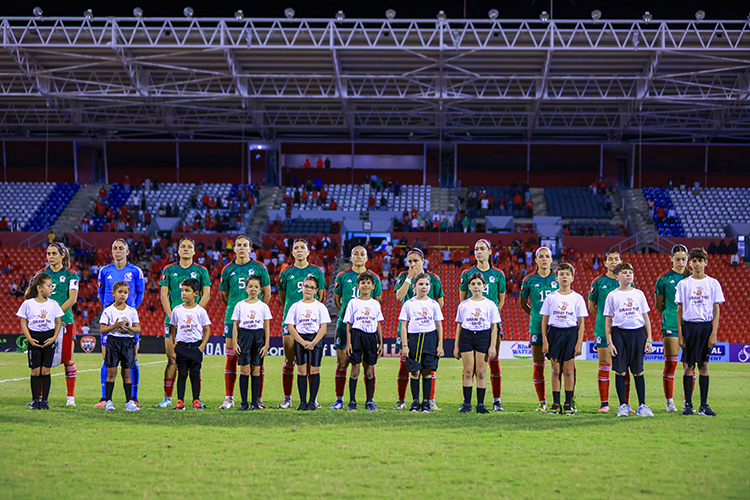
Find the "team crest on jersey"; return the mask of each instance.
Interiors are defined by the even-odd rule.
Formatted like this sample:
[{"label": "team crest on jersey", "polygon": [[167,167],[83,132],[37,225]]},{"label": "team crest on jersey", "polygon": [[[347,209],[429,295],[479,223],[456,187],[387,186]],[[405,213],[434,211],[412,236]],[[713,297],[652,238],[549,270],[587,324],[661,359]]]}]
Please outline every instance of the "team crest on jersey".
[{"label": "team crest on jersey", "polygon": [[489,278],[489,282],[491,283],[495,283],[495,278],[494,276],[490,276]]},{"label": "team crest on jersey", "polygon": [[59,281],[62,283],[64,283],[66,279],[65,276],[60,276]]},{"label": "team crest on jersey", "polygon": [[129,272],[124,275],[124,281],[128,282],[131,281],[132,281],[132,272]]},{"label": "team crest on jersey", "polygon": [[190,273],[191,278],[196,279],[197,277],[197,273],[195,272],[191,272],[191,275]]},{"label": "team crest on jersey", "polygon": [[567,307],[568,307],[568,303],[566,302],[562,302],[560,305],[560,310],[562,311],[566,311]]},{"label": "team crest on jersey", "polygon": [[82,336],[80,340],[80,344],[82,349],[85,353],[89,353],[93,352],[93,351],[96,346],[96,338],[87,334],[86,336]]},{"label": "team crest on jersey", "polygon": [[248,272],[248,276],[253,276],[255,274],[255,270],[253,269],[249,269]]},{"label": "team crest on jersey", "polygon": [[557,289],[559,285],[558,284],[556,281],[553,281],[550,286],[553,289]]}]

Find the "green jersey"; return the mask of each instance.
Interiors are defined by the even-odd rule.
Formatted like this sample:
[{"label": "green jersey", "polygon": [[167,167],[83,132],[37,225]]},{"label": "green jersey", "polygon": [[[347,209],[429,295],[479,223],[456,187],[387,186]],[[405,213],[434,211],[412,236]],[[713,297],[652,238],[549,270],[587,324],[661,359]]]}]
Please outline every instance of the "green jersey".
[{"label": "green jersey", "polygon": [[[595,328],[595,336],[600,337],[606,337],[605,326],[604,308],[607,296],[613,291],[619,288],[619,283],[615,278],[611,278],[604,274],[591,283],[588,299],[597,304],[597,314]],[[631,288],[636,288],[633,284]]]},{"label": "green jersey", "polygon": [[555,273],[551,272],[546,278],[541,276],[537,272],[533,272],[525,277],[521,285],[521,297],[529,299],[530,316],[529,329],[529,334],[542,334],[541,328],[542,316],[540,312],[543,303],[547,296],[559,288]]},{"label": "green jersey", "polygon": [[[344,313],[349,302],[353,298],[359,297],[359,291],[357,287],[357,281],[359,274],[351,269],[340,272],[335,279],[334,286],[334,293],[341,296],[341,307],[339,317],[337,321],[337,326],[343,324]],[[377,299],[382,296],[382,289],[381,280],[375,274],[370,271],[375,280],[374,287],[370,297]]]},{"label": "green jersey", "polygon": [[247,276],[259,276],[261,283],[261,288],[270,285],[270,278],[266,266],[260,262],[252,259],[244,264],[237,264],[236,261],[230,263],[223,268],[220,280],[219,290],[223,292],[228,292],[227,306],[225,316],[225,324],[232,324],[231,318],[235,307],[238,302],[247,299],[247,293],[245,289]]},{"label": "green jersey", "polygon": [[462,272],[459,286],[459,290],[465,292],[470,295],[468,287],[470,278],[473,274],[479,272],[484,276],[485,282],[483,293],[484,296],[498,305],[498,293],[506,293],[506,282],[504,274],[501,270],[495,267],[491,266],[488,270],[484,271],[479,270],[476,266],[472,267]]},{"label": "green jersey", "polygon": [[[183,302],[181,295],[181,286],[183,281],[191,278],[196,279],[199,283],[202,291],[203,287],[211,286],[209,273],[205,267],[194,263],[186,268],[182,267],[179,263],[172,263],[164,268],[160,277],[159,286],[167,287],[170,305],[172,310]],[[169,316],[165,316],[165,325],[169,325]],[[200,302],[200,293],[196,301]]]},{"label": "green jersey", "polygon": [[325,274],[320,267],[309,264],[303,268],[291,266],[284,269],[279,276],[278,290],[286,293],[282,321],[285,319],[288,311],[293,304],[303,299],[302,286],[305,279],[310,275],[317,279],[319,290],[326,290]]},{"label": "green jersey", "polygon": [[[440,298],[444,296],[441,282],[438,276],[428,272],[425,272],[430,279],[430,289],[427,296],[437,301]],[[397,291],[407,283],[405,281],[408,276],[408,272],[404,271],[396,278],[394,286],[394,291]],[[407,294],[401,302],[402,304],[416,295],[413,288],[413,283],[409,283]]]},{"label": "green jersey", "polygon": [[662,323],[661,330],[676,332],[678,331],[677,319],[676,315],[677,309],[677,305],[674,301],[676,292],[677,284],[684,278],[684,274],[676,273],[671,269],[660,275],[656,282],[655,294],[664,297],[664,311],[662,315]]},{"label": "green jersey", "polygon": [[[56,272],[47,267],[42,271],[51,277],[53,283],[54,289],[50,298],[56,302],[61,306],[69,299],[69,292],[72,290],[78,290],[79,280],[77,273],[63,267],[61,270]],[[62,324],[70,324],[74,323],[72,310],[68,309],[61,318]]]}]

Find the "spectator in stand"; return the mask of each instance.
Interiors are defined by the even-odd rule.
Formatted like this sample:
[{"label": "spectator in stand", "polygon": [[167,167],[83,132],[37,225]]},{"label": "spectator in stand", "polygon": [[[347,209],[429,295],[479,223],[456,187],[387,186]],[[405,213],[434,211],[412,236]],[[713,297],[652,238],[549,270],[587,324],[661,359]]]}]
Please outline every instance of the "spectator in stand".
[{"label": "spectator in stand", "polygon": [[301,192],[301,206],[306,209],[309,200],[309,196],[307,191],[306,190]]},{"label": "spectator in stand", "polygon": [[380,202],[380,210],[384,211],[387,210],[388,204],[387,198],[386,197],[384,193],[381,197]]},{"label": "spectator in stand", "polygon": [[5,254],[1,262],[0,266],[0,270],[3,274],[7,274],[11,273],[12,269],[12,266],[11,261],[8,255],[9,254]]},{"label": "spectator in stand", "polygon": [[513,206],[514,210],[518,210],[522,209],[523,199],[523,198],[520,192],[517,192],[514,197],[513,200]]},{"label": "spectator in stand", "polygon": [[374,197],[371,192],[370,196],[369,194],[368,203],[368,210],[374,210],[376,202]]},{"label": "spectator in stand", "polygon": [[331,162],[329,157],[326,157],[325,161],[324,162],[324,166],[326,169],[330,169],[331,167]]},{"label": "spectator in stand", "polygon": [[324,167],[324,163],[322,159],[322,157],[319,157],[316,164],[316,168],[321,169]]},{"label": "spectator in stand", "polygon": [[337,203],[335,200],[331,200],[329,208],[331,210],[337,210]]},{"label": "spectator in stand", "polygon": [[656,211],[657,217],[658,222],[661,223],[664,221],[665,216],[665,212],[664,208],[660,206],[661,207],[658,207]]},{"label": "spectator in stand", "polygon": [[718,253],[718,249],[716,244],[712,241],[709,246],[708,249],[708,254],[711,255],[715,255]]},{"label": "spectator in stand", "polygon": [[719,244],[717,251],[719,255],[724,255],[728,254],[727,250],[727,246],[726,243],[724,239],[722,239]]},{"label": "spectator in stand", "polygon": [[484,196],[484,189],[480,195],[481,197],[482,195],[480,203],[482,216],[483,217],[487,217],[488,212],[489,208],[489,200],[485,197]]},{"label": "spectator in stand", "polygon": [[533,214],[533,209],[534,205],[533,201],[529,200],[528,200],[526,204],[527,211],[529,214],[529,215]]},{"label": "spectator in stand", "polygon": [[22,274],[19,286],[19,292],[20,292],[22,296],[23,294],[28,287],[29,286],[29,282],[26,276],[26,274]]},{"label": "spectator in stand", "polygon": [[735,253],[731,255],[730,259],[730,263],[733,268],[737,268],[741,262],[741,258],[739,254]]},{"label": "spectator in stand", "polygon": [[311,164],[309,160],[310,159],[306,159],[303,165],[304,167],[304,168],[308,169],[311,168]]},{"label": "spectator in stand", "polygon": [[412,233],[413,232],[417,232],[419,227],[419,222],[417,218],[417,217],[412,218],[412,219],[410,224]]},{"label": "spectator in stand", "polygon": [[446,246],[442,252],[442,263],[445,264],[449,264],[452,262],[451,257],[451,253],[447,246]]},{"label": "spectator in stand", "polygon": [[9,223],[6,217],[4,215],[0,221],[0,231],[8,231],[9,229]]},{"label": "spectator in stand", "polygon": [[9,293],[11,296],[18,297],[22,295],[19,292],[19,288],[15,280],[13,280],[9,288]]},{"label": "spectator in stand", "polygon": [[673,224],[676,222],[676,218],[677,216],[676,211],[674,207],[672,207],[668,210],[667,215],[667,221],[669,224]]},{"label": "spectator in stand", "polygon": [[99,191],[99,202],[103,204],[106,202],[107,192],[106,188],[103,186],[102,186]]}]

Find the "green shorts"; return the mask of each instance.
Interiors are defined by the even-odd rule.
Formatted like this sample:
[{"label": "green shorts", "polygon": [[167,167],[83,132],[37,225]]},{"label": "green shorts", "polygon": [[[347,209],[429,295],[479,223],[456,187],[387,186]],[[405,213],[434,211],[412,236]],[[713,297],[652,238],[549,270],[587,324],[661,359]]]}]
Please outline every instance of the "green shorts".
[{"label": "green shorts", "polygon": [[542,347],[543,345],[542,333],[531,333],[530,331],[529,338],[530,338],[529,343],[530,346],[535,346]]},{"label": "green shorts", "polygon": [[608,346],[607,340],[606,336],[595,336],[595,346],[597,349],[600,348],[607,348]]},{"label": "green shorts", "polygon": [[663,338],[668,337],[678,338],[679,337],[678,332],[679,331],[667,330],[662,330],[661,332]]},{"label": "green shorts", "polygon": [[401,327],[402,323],[403,322],[399,321],[397,326],[396,339],[395,346],[396,350],[400,351],[402,349],[401,332]]},{"label": "green shorts", "polygon": [[338,350],[342,350],[346,349],[347,342],[347,327],[346,323],[341,322],[337,324],[334,344],[334,348]]},{"label": "green shorts", "polygon": [[170,336],[170,325],[168,324],[165,325],[164,338],[169,338]]},{"label": "green shorts", "polygon": [[232,338],[233,336],[233,322],[229,322],[231,323],[225,323],[224,325],[224,329],[223,336],[226,338]]}]

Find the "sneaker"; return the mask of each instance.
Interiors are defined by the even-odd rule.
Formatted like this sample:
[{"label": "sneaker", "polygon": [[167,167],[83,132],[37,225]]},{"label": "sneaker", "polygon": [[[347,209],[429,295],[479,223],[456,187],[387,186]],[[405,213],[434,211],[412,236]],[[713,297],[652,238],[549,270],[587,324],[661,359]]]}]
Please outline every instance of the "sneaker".
[{"label": "sneaker", "polygon": [[309,403],[308,404],[307,410],[309,411],[313,411],[317,410],[320,406],[314,401],[313,401]]},{"label": "sneaker", "polygon": [[643,417],[653,417],[655,416],[653,412],[650,407],[644,404],[638,406],[637,413],[637,415]]},{"label": "sneaker", "polygon": [[685,415],[694,415],[695,412],[692,403],[689,403],[685,402],[683,407],[683,411],[682,414]]},{"label": "sneaker", "polygon": [[284,399],[277,407],[277,409],[287,409],[292,408],[292,402],[291,398],[289,399]]},{"label": "sneaker", "polygon": [[490,412],[488,411],[484,404],[477,404],[476,409],[476,413],[483,414],[487,414]]},{"label": "sneaker", "polygon": [[73,396],[67,396],[66,399],[66,406],[70,406],[75,407],[76,405],[75,400]]},{"label": "sneaker", "polygon": [[555,415],[563,413],[562,412],[562,408],[560,404],[558,403],[554,403],[549,409],[547,413],[551,415]]},{"label": "sneaker", "polygon": [[617,412],[617,417],[625,417],[629,416],[630,411],[629,405],[626,403],[619,405]]},{"label": "sneaker", "polygon": [[49,404],[47,400],[39,400],[38,405],[38,409],[41,410],[48,410],[50,409]]},{"label": "sneaker", "polygon": [[305,402],[303,402],[298,406],[297,411],[307,411],[308,409],[308,404]]},{"label": "sneaker", "polygon": [[[333,405],[328,408],[334,410],[339,410],[344,408],[344,404],[343,400],[337,400]],[[356,408],[356,404],[355,402],[355,406]]]},{"label": "sneaker", "polygon": [[368,401],[370,402],[366,402],[365,409],[368,411],[378,411],[379,409],[379,407],[372,401]]},{"label": "sneaker", "polygon": [[429,400],[429,404],[431,412],[432,411],[440,411],[441,409],[439,408],[434,400]]},{"label": "sneaker", "polygon": [[262,398],[258,398],[256,405],[260,409],[265,409],[265,406],[262,400]]},{"label": "sneaker", "polygon": [[251,403],[250,406],[250,410],[253,411],[259,411],[262,409],[258,403]]},{"label": "sneaker", "polygon": [[406,408],[405,401],[401,400],[400,399],[394,407],[394,410],[405,410]]},{"label": "sneaker", "polygon": [[699,407],[699,409],[698,414],[704,416],[717,416],[717,414],[712,410],[708,404],[706,404]]},{"label": "sneaker", "polygon": [[494,402],[493,403],[493,411],[504,411],[504,409],[501,404],[501,401],[496,401]]},{"label": "sneaker", "polygon": [[537,412],[546,412],[547,410],[547,405],[546,401],[541,401],[540,400],[539,405],[536,409]]},{"label": "sneaker", "polygon": [[175,411],[183,411],[186,409],[185,406],[184,402],[182,400],[178,400],[175,407],[174,408]]},{"label": "sneaker", "polygon": [[421,406],[421,411],[424,413],[430,413],[432,410],[432,406],[433,402],[428,400],[424,400]]},{"label": "sneaker", "polygon": [[199,399],[197,399],[193,401],[192,405],[192,409],[195,410],[202,410],[202,406],[203,406]]},{"label": "sneaker", "polygon": [[140,409],[134,400],[131,400],[126,403],[125,410],[133,412],[134,411],[139,411]]},{"label": "sneaker", "polygon": [[347,411],[356,411],[357,409],[357,405],[356,401],[350,401],[347,407]]},{"label": "sneaker", "polygon": [[421,410],[421,404],[416,400],[414,400],[410,408],[410,412],[420,412]]},{"label": "sneaker", "polygon": [[106,406],[107,401],[105,400],[100,400],[99,402],[94,405],[94,407],[98,408],[102,408]]},{"label": "sneaker", "polygon": [[34,405],[36,400],[32,400],[32,401],[27,403],[26,406],[31,407]]},{"label": "sneaker", "polygon": [[313,403],[316,409],[319,409],[323,407],[318,403],[317,398]]},{"label": "sneaker", "polygon": [[459,409],[459,412],[462,413],[468,413],[472,411],[472,406],[469,404],[464,403]]},{"label": "sneaker", "polygon": [[666,411],[669,412],[678,412],[678,410],[673,400],[667,400],[666,405]]},{"label": "sneaker", "polygon": [[249,403],[245,402],[242,402],[238,408],[237,410],[240,411],[249,411],[250,409],[250,407]]},{"label": "sneaker", "polygon": [[111,400],[107,400],[104,405],[105,411],[114,411],[115,409],[115,407],[112,401]]},{"label": "sneaker", "polygon": [[564,415],[575,415],[576,412],[572,404],[565,404],[563,408],[562,413]]},{"label": "sneaker", "polygon": [[610,410],[608,403],[602,403],[602,404],[598,411],[600,413],[608,413]]},{"label": "sneaker", "polygon": [[30,410],[37,410],[41,409],[39,407],[40,400],[36,400],[36,399],[31,402],[27,404]]},{"label": "sneaker", "polygon": [[136,399],[132,399],[131,401],[140,409],[142,406],[140,402]]},{"label": "sneaker", "polygon": [[577,409],[576,400],[574,396],[571,401],[571,407],[573,411],[573,413],[577,413]]},{"label": "sneaker", "polygon": [[154,407],[159,408],[164,408],[171,407],[172,405],[172,398],[170,397],[164,397],[164,399]]},{"label": "sneaker", "polygon": [[235,406],[234,399],[233,401],[233,396],[226,396],[224,401],[223,402],[219,407],[219,409],[228,409]]},{"label": "sneaker", "polygon": [[200,398],[197,400],[201,403],[201,407],[202,409],[206,409],[208,408],[206,404],[205,406],[205,403],[203,403],[201,398]]}]

